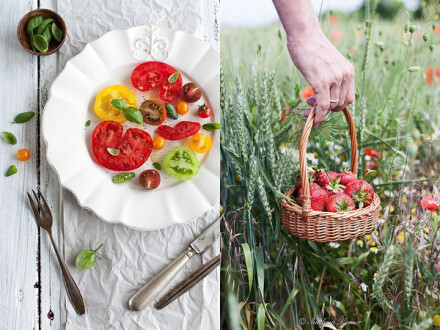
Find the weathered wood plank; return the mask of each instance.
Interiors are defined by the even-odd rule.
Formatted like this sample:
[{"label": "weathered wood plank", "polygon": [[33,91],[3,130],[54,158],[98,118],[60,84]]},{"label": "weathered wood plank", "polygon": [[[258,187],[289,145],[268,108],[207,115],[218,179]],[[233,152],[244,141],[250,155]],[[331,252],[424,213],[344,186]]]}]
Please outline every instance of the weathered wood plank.
[{"label": "weathered wood plank", "polygon": [[[37,280],[36,264],[37,260],[38,230],[25,197],[28,190],[37,187],[37,149],[38,131],[36,118],[25,124],[10,124],[17,113],[30,110],[37,111],[37,57],[28,53],[21,48],[16,37],[16,30],[19,20],[29,11],[36,7],[36,1],[2,1],[0,38],[2,45],[0,49],[0,85],[2,89],[1,130],[13,132],[18,140],[18,144],[12,146],[1,141],[0,146],[1,193],[0,202],[0,315],[0,329],[27,329],[38,328],[36,289],[34,285]],[[16,158],[16,152],[22,148],[28,148],[31,152],[31,159],[26,162],[19,162]],[[5,178],[3,174],[12,163],[18,167],[18,173],[10,177]]]}]

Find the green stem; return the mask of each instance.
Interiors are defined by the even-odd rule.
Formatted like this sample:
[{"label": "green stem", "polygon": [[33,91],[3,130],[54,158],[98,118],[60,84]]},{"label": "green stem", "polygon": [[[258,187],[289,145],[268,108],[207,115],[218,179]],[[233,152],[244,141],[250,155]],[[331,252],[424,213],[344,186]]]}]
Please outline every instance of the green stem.
[{"label": "green stem", "polygon": [[99,251],[103,245],[103,243],[102,243],[98,246],[99,247],[92,251],[94,252],[95,252],[95,253]]}]

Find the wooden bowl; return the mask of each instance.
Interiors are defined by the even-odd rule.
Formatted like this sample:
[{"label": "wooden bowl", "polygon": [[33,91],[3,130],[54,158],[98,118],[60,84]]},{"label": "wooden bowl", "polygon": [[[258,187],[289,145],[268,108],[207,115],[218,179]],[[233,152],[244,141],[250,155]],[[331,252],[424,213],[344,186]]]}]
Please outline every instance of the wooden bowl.
[{"label": "wooden bowl", "polygon": [[[61,16],[57,13],[51,10],[47,9],[37,9],[30,12],[23,16],[19,23],[17,27],[17,37],[19,42],[24,49],[30,53],[35,55],[44,56],[52,54],[56,52],[63,44],[65,40],[67,32],[66,26],[64,21]],[[48,18],[52,18],[56,24],[58,28],[62,29],[63,35],[61,42],[59,42],[52,38],[47,53],[42,53],[33,51],[30,42],[29,36],[26,30],[26,26],[29,20],[34,17],[41,15],[44,19]]]}]

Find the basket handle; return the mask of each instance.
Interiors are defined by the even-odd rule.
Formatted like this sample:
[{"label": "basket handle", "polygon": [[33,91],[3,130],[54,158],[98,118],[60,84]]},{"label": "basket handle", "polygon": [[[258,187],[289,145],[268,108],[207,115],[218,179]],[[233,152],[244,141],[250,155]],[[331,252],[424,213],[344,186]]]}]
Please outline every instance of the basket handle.
[{"label": "basket handle", "polygon": [[[310,187],[307,168],[307,159],[306,155],[307,151],[308,140],[315,117],[316,108],[314,105],[309,115],[305,124],[300,142],[299,152],[300,170],[303,192],[302,220],[306,222],[309,213],[313,210],[311,208]],[[355,125],[353,118],[347,107],[343,111],[348,124],[351,142],[351,172],[357,177],[357,171],[358,155]]]}]

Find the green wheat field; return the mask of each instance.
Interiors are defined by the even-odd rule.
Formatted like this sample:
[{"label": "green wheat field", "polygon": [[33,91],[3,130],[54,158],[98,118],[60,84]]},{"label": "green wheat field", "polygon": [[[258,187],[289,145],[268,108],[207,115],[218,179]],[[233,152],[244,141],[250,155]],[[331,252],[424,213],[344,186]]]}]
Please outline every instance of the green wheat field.
[{"label": "green wheat field", "polygon": [[[349,108],[355,118],[359,148],[359,176],[372,169],[366,179],[380,196],[382,202],[379,223],[372,233],[356,240],[337,243],[316,243],[296,238],[283,228],[280,215],[280,199],[287,190],[293,187],[299,174],[298,145],[305,119],[301,114],[306,105],[301,95],[307,83],[293,65],[285,47],[285,35],[280,24],[256,28],[222,28],[221,41],[222,73],[221,81],[222,131],[222,180],[221,203],[223,209],[222,324],[225,329],[306,329],[327,327],[333,329],[429,329],[440,325],[440,212],[426,210],[420,203],[422,197],[427,195],[440,196],[440,18],[433,7],[427,6],[420,18],[414,19],[410,13],[402,11],[391,20],[380,19],[373,7],[360,14],[322,13],[320,17],[324,31],[341,53],[349,58],[356,70],[356,101]],[[334,113],[321,125],[312,131],[308,148],[308,166],[339,171],[350,165],[350,143],[347,125],[341,113]]]}]

